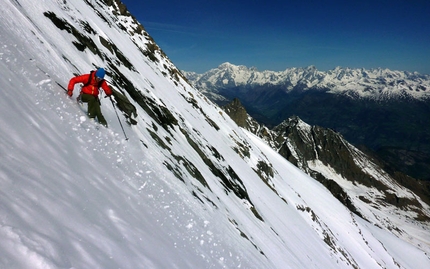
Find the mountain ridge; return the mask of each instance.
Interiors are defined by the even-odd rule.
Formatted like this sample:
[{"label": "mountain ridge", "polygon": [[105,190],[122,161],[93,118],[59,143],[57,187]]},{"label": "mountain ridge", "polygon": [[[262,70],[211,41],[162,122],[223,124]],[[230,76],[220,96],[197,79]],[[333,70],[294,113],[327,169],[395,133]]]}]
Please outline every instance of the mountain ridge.
[{"label": "mountain ridge", "polygon": [[315,66],[311,66],[303,68],[289,68],[283,71],[258,71],[255,67],[238,66],[227,62],[202,74],[184,71],[184,73],[196,87],[205,92],[208,91],[212,92],[222,88],[229,88],[241,86],[247,86],[251,87],[264,85],[279,86],[285,91],[291,91],[295,89],[305,90],[311,88],[326,90],[331,93],[344,94],[348,95],[352,97],[382,99],[398,97],[421,99],[430,97],[430,75],[422,75],[417,72],[395,71],[380,68],[367,70],[363,68],[359,69],[344,68],[338,67],[328,71],[318,71]]},{"label": "mountain ridge", "polygon": [[[372,186],[382,191],[382,190],[395,185],[394,180],[403,185],[404,183],[420,193],[420,197],[428,203],[430,200],[430,192],[420,184],[416,184],[416,180],[391,170],[389,174],[381,166],[381,161],[370,156],[356,148],[345,140],[342,135],[329,129],[316,126],[312,126],[302,121],[298,116],[292,116],[274,128],[270,129],[254,120],[247,112],[238,99],[234,99],[231,103],[224,106],[223,108],[226,112],[238,125],[263,139],[265,141],[282,156],[306,173],[318,180],[330,190],[335,189],[334,196],[339,198],[347,207],[351,206],[350,210],[361,215],[353,205],[347,194],[342,192],[339,193],[338,185],[333,186],[330,182],[333,182],[333,174],[326,172],[332,170],[343,178],[353,183],[358,182],[367,186]],[[321,169],[314,165],[318,162],[325,168]],[[386,177],[385,182],[381,183],[376,182]],[[389,202],[395,204],[401,201],[400,200]],[[363,200],[370,200],[362,196]],[[369,170],[375,170],[371,174]],[[387,193],[387,197],[393,196]],[[339,177],[335,180],[340,181]],[[396,193],[395,190],[390,193]],[[416,202],[411,201],[413,205]]]},{"label": "mountain ridge", "polygon": [[268,71],[260,72],[254,68],[249,68],[226,63],[201,75],[185,73],[193,85],[209,98],[221,106],[230,102],[235,98],[239,98],[251,116],[261,123],[271,128],[277,125],[290,116],[296,115],[311,125],[323,126],[338,131],[350,142],[358,147],[365,147],[374,152],[390,166],[399,167],[400,171],[418,179],[429,180],[430,168],[430,132],[427,127],[430,123],[429,115],[430,111],[429,85],[430,81],[428,75],[384,69],[367,70],[363,69],[338,68],[325,72],[320,72],[313,66],[306,68],[293,68],[278,72]]}]

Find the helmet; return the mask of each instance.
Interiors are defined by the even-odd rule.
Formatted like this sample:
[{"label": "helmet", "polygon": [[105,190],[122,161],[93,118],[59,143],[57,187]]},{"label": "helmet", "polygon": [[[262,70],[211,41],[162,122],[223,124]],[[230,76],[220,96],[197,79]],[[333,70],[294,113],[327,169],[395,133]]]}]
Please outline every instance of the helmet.
[{"label": "helmet", "polygon": [[105,70],[102,68],[98,68],[95,74],[95,76],[98,78],[103,79],[105,75]]}]

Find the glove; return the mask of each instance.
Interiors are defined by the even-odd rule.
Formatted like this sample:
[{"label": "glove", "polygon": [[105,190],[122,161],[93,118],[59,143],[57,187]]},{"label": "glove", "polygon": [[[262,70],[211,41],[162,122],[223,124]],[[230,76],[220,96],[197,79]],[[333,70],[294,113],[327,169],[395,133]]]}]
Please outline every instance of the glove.
[{"label": "glove", "polygon": [[67,92],[68,96],[72,97],[73,93],[73,91],[72,90],[68,90]]}]

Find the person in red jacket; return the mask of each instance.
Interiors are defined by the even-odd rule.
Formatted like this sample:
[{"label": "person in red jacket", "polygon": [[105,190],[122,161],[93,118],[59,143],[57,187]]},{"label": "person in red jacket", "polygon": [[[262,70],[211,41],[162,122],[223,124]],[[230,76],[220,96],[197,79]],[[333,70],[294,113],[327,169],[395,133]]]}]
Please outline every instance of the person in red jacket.
[{"label": "person in red jacket", "polygon": [[101,112],[99,96],[99,88],[102,88],[106,95],[110,97],[112,95],[112,91],[104,79],[105,74],[105,70],[103,68],[99,68],[95,71],[91,71],[91,73],[78,76],[71,78],[68,87],[68,96],[72,97],[75,84],[80,83],[84,84],[82,87],[79,97],[80,101],[88,103],[88,116],[93,119],[97,117],[98,122],[106,127],[107,127],[107,123],[104,117]]}]

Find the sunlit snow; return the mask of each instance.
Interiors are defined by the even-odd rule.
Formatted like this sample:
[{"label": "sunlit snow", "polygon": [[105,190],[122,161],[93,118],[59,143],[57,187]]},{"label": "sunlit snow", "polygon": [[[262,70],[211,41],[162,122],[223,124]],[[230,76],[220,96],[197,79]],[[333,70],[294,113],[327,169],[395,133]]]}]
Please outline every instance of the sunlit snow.
[{"label": "sunlit snow", "polygon": [[[104,1],[57,0],[34,1],[28,0],[12,0],[2,3],[0,34],[0,268],[264,268],[430,268],[429,246],[418,247],[399,239],[387,231],[374,226],[351,213],[321,185],[281,157],[259,139],[236,126],[223,112],[180,78],[177,83],[166,74],[166,68],[173,65],[159,54],[156,64],[141,53],[147,39],[138,35],[125,32],[122,28],[132,29],[134,23],[126,16],[115,16],[113,8],[105,6]],[[165,106],[177,120],[178,124],[164,128],[136,104],[138,125],[130,126],[120,114],[127,141],[110,101],[102,97],[102,110],[109,124],[109,130],[89,120],[73,99],[67,97],[60,85],[65,86],[74,73],[90,72],[95,66],[107,66],[106,62],[89,50],[80,51],[71,43],[77,40],[69,32],[58,29],[43,13],[48,11],[52,12],[92,38],[102,52],[113,59],[117,56],[100,44],[99,35],[115,44],[137,70],[133,71],[118,62],[117,68],[146,96],[159,106]],[[191,138],[219,171],[234,170],[246,189],[249,200],[240,198],[225,186],[189,142]],[[264,182],[254,170],[258,161],[270,162],[275,172],[269,183]],[[206,181],[207,186],[192,176],[186,162],[192,163]],[[82,22],[87,22],[98,34],[85,33]],[[238,144],[247,149],[250,156],[238,154]],[[418,228],[415,236],[420,237],[428,227]],[[181,181],[175,173],[182,175]]]}]

